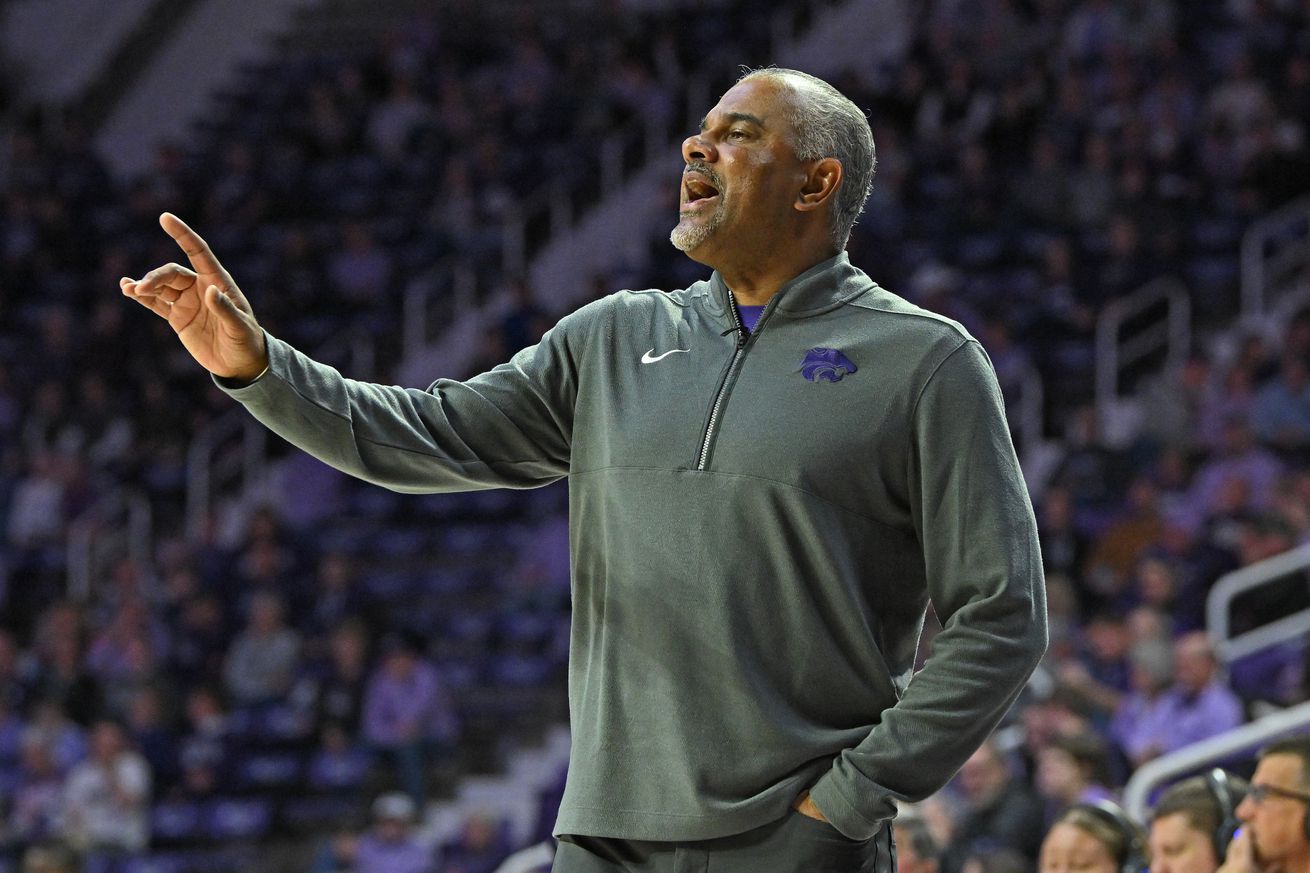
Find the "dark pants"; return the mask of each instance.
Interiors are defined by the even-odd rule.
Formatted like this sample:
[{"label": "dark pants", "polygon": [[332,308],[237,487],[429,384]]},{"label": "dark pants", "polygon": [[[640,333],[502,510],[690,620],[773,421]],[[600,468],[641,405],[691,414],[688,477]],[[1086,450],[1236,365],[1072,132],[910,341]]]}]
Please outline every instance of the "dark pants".
[{"label": "dark pants", "polygon": [[895,873],[895,853],[888,823],[868,841],[850,841],[830,825],[791,810],[783,818],[743,833],[709,840],[682,842],[659,842],[566,835],[561,837],[551,873]]}]

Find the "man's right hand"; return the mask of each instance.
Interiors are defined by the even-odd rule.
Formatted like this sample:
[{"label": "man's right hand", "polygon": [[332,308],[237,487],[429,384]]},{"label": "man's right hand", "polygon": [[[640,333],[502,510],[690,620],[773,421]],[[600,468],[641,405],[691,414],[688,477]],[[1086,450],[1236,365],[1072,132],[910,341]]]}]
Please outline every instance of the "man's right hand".
[{"label": "man's right hand", "polygon": [[1248,824],[1244,824],[1238,830],[1230,842],[1222,864],[1215,873],[1262,873],[1261,867],[1255,858],[1254,845],[1252,841]]},{"label": "man's right hand", "polygon": [[156,268],[139,280],[122,278],[119,284],[124,295],[135,300],[167,321],[191,355],[214,375],[243,382],[253,381],[267,368],[268,358],[264,336],[246,299],[230,275],[218,262],[206,242],[180,219],[169,212],[160,216],[161,225],[187,255],[191,269],[175,263]]}]

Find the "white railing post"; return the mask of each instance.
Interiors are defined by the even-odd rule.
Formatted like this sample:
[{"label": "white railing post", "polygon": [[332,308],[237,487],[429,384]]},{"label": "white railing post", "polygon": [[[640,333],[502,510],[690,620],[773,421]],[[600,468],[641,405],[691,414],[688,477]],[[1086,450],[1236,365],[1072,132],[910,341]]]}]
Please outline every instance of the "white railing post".
[{"label": "white railing post", "polygon": [[1310,630],[1310,609],[1301,610],[1255,629],[1234,636],[1231,631],[1230,614],[1232,603],[1238,596],[1295,573],[1310,570],[1310,542],[1224,575],[1212,587],[1206,600],[1206,625],[1217,660],[1225,666],[1242,657],[1298,637]]},{"label": "white railing post", "polygon": [[1044,442],[1044,384],[1040,372],[1030,362],[1025,368],[1021,383],[1021,393],[1019,403],[1019,431],[1023,444],[1023,453],[1029,454]]},{"label": "white railing post", "polygon": [[[1109,303],[1098,318],[1095,337],[1095,398],[1099,417],[1104,421],[1113,413],[1119,398],[1119,380],[1124,370],[1148,355],[1163,348],[1169,363],[1181,363],[1188,353],[1191,341],[1191,306],[1186,287],[1176,279],[1166,277],[1151,281],[1132,294]],[[1164,319],[1141,329],[1131,337],[1124,338],[1120,333],[1127,321],[1162,301],[1167,305]]]},{"label": "white railing post", "polygon": [[1246,321],[1254,321],[1263,317],[1273,306],[1272,293],[1287,280],[1283,272],[1290,269],[1301,269],[1310,250],[1310,198],[1302,198],[1252,223],[1243,235],[1240,252],[1240,275],[1242,316]]}]

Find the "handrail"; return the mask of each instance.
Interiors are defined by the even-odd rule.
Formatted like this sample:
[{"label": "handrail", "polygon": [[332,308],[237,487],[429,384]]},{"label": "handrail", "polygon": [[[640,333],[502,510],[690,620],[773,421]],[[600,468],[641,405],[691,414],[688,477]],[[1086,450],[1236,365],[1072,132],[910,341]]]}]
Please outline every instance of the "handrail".
[{"label": "handrail", "polygon": [[1310,630],[1310,607],[1283,617],[1261,627],[1230,637],[1230,607],[1236,597],[1293,573],[1310,569],[1310,542],[1222,576],[1209,591],[1206,604],[1207,628],[1216,657],[1221,664],[1228,664],[1247,655],[1299,636]]},{"label": "handrail", "polygon": [[[1304,264],[1310,251],[1310,198],[1302,198],[1252,223],[1243,235],[1241,246],[1241,305],[1244,318],[1254,320],[1261,318],[1269,305],[1271,286],[1281,283],[1288,268],[1295,268]],[[1268,245],[1287,235],[1289,228],[1297,235],[1287,238],[1272,254],[1266,254]],[[1303,223],[1305,228],[1297,229]]]},{"label": "handrail", "polygon": [[91,592],[92,579],[96,573],[97,555],[109,539],[121,539],[126,532],[126,552],[138,566],[147,566],[150,560],[152,519],[151,503],[143,494],[134,490],[117,489],[104,496],[70,524],[66,546],[66,594],[76,601],[86,600]]},{"label": "handrail", "polygon": [[[1162,277],[1148,283],[1132,294],[1107,304],[1098,319],[1095,340],[1095,387],[1097,410],[1104,416],[1119,399],[1119,378],[1123,370],[1163,347],[1170,367],[1181,365],[1188,353],[1191,340],[1191,305],[1187,288],[1176,278]],[[1128,338],[1121,337],[1120,332],[1126,322],[1162,301],[1166,303],[1166,315],[1162,321],[1157,321]]]},{"label": "handrail", "polygon": [[[185,524],[188,535],[194,538],[203,538],[217,489],[234,486],[249,494],[262,482],[267,464],[267,430],[241,408],[235,408],[212,421],[207,428],[193,438],[187,452],[187,481],[185,499]],[[349,328],[337,334],[315,351],[318,358],[344,357],[348,363],[349,376],[367,378],[373,375],[375,344],[363,330]],[[220,457],[221,449],[239,440],[239,461]]]},{"label": "handrail", "polygon": [[1310,727],[1310,702],[1306,702],[1214,736],[1153,760],[1139,767],[1130,778],[1124,790],[1124,806],[1129,815],[1138,822],[1145,821],[1147,803],[1152,789],[1174,777],[1195,771],[1209,764],[1231,757],[1237,752],[1256,747],[1299,728]]},{"label": "handrail", "polygon": [[241,462],[236,471],[223,479],[239,478],[244,488],[252,487],[258,481],[264,471],[266,430],[242,408],[237,407],[217,418],[192,440],[187,453],[187,483],[185,499],[186,528],[189,536],[201,539],[204,535],[214,495],[218,456],[220,448],[234,439],[241,439]]},{"label": "handrail", "polygon": [[1019,422],[1018,432],[1022,443],[1021,451],[1026,454],[1030,453],[1044,442],[1044,411],[1045,407],[1044,384],[1040,372],[1031,362],[1025,366],[1020,386],[1020,395],[1018,404]]}]

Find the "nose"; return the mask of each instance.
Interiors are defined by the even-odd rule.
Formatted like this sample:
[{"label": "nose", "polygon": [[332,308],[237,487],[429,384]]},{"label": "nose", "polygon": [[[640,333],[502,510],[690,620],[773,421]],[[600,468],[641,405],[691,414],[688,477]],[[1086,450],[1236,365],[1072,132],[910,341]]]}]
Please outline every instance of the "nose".
[{"label": "nose", "polygon": [[1248,794],[1238,805],[1234,811],[1234,813],[1239,820],[1243,822],[1249,822],[1253,816],[1255,804]]},{"label": "nose", "polygon": [[694,160],[699,160],[711,163],[717,159],[717,151],[713,144],[705,139],[698,133],[687,138],[682,145],[682,153],[685,161],[689,163]]}]

